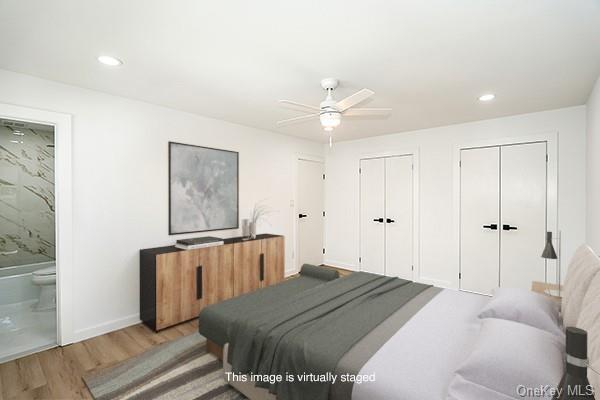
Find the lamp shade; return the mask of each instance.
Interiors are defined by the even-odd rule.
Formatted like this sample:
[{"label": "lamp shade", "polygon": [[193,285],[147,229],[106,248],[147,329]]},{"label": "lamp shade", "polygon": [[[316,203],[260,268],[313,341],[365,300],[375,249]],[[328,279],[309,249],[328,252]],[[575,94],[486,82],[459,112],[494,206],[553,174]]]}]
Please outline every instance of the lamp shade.
[{"label": "lamp shade", "polygon": [[546,235],[546,242],[545,247],[541,256],[542,258],[549,259],[557,259],[557,255],[553,246],[552,241],[552,232],[547,232]]}]

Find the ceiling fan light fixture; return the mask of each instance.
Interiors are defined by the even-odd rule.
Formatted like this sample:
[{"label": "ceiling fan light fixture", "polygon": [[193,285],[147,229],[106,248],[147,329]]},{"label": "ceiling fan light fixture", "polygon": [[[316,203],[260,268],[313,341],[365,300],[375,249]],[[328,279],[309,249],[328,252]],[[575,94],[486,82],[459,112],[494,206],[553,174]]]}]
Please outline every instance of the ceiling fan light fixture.
[{"label": "ceiling fan light fixture", "polygon": [[286,125],[318,118],[325,132],[330,135],[334,129],[339,126],[343,115],[347,115],[356,117],[386,115],[390,113],[392,109],[386,108],[356,108],[358,104],[368,99],[374,95],[374,91],[364,88],[345,98],[339,101],[335,100],[333,93],[340,82],[334,78],[328,78],[321,81],[321,87],[327,91],[326,99],[321,101],[318,106],[309,105],[289,100],[279,100],[280,103],[287,106],[292,106],[296,110],[308,114],[276,121],[278,126],[286,126]]},{"label": "ceiling fan light fixture", "polygon": [[320,114],[320,121],[323,127],[327,129],[328,128],[332,128],[332,129],[340,125],[341,121],[341,115],[339,112],[335,111],[325,111]]}]

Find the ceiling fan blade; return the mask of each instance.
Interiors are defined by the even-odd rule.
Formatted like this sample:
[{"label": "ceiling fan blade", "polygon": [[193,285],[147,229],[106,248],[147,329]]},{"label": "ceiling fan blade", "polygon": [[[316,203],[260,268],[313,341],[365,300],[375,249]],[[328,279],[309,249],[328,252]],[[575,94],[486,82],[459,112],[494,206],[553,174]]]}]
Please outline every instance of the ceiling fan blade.
[{"label": "ceiling fan blade", "polygon": [[345,116],[384,116],[389,114],[393,110],[390,108],[351,108],[342,113]]},{"label": "ceiling fan blade", "polygon": [[337,102],[336,105],[337,109],[342,112],[355,105],[363,101],[372,96],[374,92],[368,89],[363,89]]},{"label": "ceiling fan blade", "polygon": [[320,108],[318,107],[304,104],[293,101],[287,100],[279,100],[280,103],[288,107],[289,108],[303,112],[314,113],[315,111],[320,112]]},{"label": "ceiling fan blade", "polygon": [[282,126],[295,123],[297,122],[301,122],[309,120],[316,117],[319,117],[319,114],[310,114],[312,115],[307,115],[296,117],[291,118],[278,121],[277,120],[277,125]]}]

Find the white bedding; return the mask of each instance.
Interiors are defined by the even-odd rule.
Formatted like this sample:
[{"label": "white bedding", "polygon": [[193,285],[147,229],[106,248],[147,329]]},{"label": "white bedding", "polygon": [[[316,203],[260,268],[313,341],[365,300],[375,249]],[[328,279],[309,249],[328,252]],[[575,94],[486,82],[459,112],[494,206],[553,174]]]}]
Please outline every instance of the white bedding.
[{"label": "white bedding", "polygon": [[436,400],[446,399],[447,389],[455,371],[470,353],[479,332],[481,322],[477,317],[483,306],[489,301],[489,297],[455,290],[444,290],[427,304],[381,347],[361,369],[360,374],[375,374],[376,381],[353,385],[352,400],[388,400],[392,399],[407,400]]}]

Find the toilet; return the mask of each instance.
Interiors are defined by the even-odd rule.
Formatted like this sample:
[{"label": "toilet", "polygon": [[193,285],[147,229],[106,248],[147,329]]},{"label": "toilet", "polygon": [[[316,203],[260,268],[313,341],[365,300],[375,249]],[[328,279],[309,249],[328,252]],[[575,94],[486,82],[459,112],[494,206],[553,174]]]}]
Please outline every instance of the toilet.
[{"label": "toilet", "polygon": [[32,307],[36,311],[44,311],[56,309],[56,266],[53,265],[48,267],[37,270],[32,273],[32,283],[40,287],[39,301]]}]

